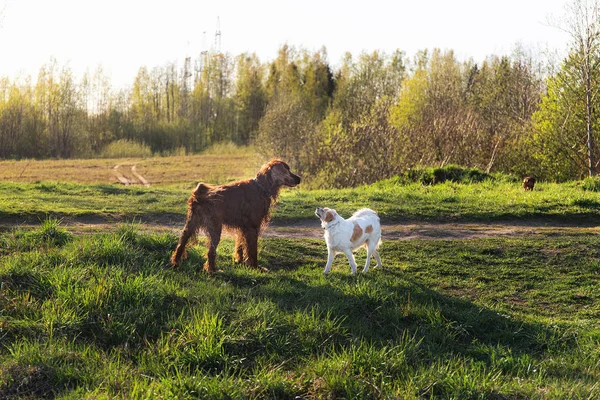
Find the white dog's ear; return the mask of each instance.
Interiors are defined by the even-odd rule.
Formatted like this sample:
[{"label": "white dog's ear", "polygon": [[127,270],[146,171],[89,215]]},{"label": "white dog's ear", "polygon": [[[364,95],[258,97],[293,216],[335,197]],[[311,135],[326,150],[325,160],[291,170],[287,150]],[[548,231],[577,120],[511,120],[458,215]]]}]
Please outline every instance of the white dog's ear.
[{"label": "white dog's ear", "polygon": [[325,215],[324,220],[327,224],[328,223],[334,220],[336,216],[336,214],[335,210],[328,210]]}]

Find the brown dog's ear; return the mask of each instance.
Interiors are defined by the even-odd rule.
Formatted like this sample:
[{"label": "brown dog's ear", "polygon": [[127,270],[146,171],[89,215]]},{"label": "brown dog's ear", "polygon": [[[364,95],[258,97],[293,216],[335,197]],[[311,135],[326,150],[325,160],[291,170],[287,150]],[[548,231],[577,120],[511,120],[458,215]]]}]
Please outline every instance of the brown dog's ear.
[{"label": "brown dog's ear", "polygon": [[285,182],[286,178],[289,174],[288,171],[280,161],[273,163],[269,170],[268,169],[268,173],[273,182],[277,184],[282,184]]},{"label": "brown dog's ear", "polygon": [[328,223],[332,221],[333,221],[334,217],[333,213],[331,211],[327,211],[325,215],[324,221]]}]

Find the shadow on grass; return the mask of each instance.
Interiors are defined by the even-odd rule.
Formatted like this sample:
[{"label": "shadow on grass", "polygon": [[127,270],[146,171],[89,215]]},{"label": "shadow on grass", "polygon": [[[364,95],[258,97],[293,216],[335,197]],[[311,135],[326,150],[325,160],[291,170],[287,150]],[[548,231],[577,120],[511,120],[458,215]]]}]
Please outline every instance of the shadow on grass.
[{"label": "shadow on grass", "polygon": [[[347,273],[333,273],[325,278],[304,275],[302,270],[293,266],[310,264],[317,253],[300,246],[306,252],[285,266],[290,259],[279,257],[274,266],[268,262],[265,266],[282,273],[253,276],[234,272],[223,274],[219,278],[241,290],[251,290],[255,299],[267,300],[289,315],[314,309],[320,310],[323,326],[330,320],[339,321],[346,335],[337,336],[335,345],[345,348],[365,341],[380,349],[398,342],[405,334],[421,339],[422,360],[418,361],[426,364],[437,361],[441,363],[458,355],[469,360],[498,368],[495,364],[498,350],[512,359],[527,360],[540,360],[552,354],[573,352],[578,348],[578,335],[567,329],[542,323],[530,322],[477,305],[470,301],[445,295],[424,285],[417,280],[396,269],[376,269],[365,275],[352,276]],[[566,366],[560,372],[560,376],[577,376],[593,381],[593,376],[581,372],[578,368]],[[513,365],[503,372],[516,377],[520,374]],[[257,343],[252,349],[258,352],[260,347]],[[265,259],[270,260],[273,255],[266,255]],[[282,358],[291,356],[281,353]]]},{"label": "shadow on grass", "polygon": [[[549,354],[573,351],[577,348],[577,337],[568,335],[561,328],[523,321],[428,288],[411,275],[392,268],[352,276],[346,271],[332,274],[326,278],[321,275],[325,251],[321,240],[290,241],[274,239],[262,242],[259,258],[272,272],[263,274],[244,267],[233,266],[231,259],[232,241],[225,240],[219,248],[218,265],[226,271],[210,277],[201,272],[204,261],[205,246],[190,248],[188,260],[177,270],[168,269],[169,256],[178,239],[172,235],[150,236],[137,234],[134,227],[126,227],[112,236],[99,236],[83,244],[70,244],[51,256],[53,265],[74,262],[82,268],[89,264],[89,271],[81,277],[93,284],[98,298],[85,304],[77,303],[74,310],[81,319],[53,329],[67,341],[91,344],[107,353],[116,351],[134,361],[138,354],[170,334],[181,316],[188,316],[197,308],[207,307],[222,316],[229,332],[242,331],[239,336],[232,335],[223,342],[223,352],[215,355],[216,359],[178,356],[175,361],[179,367],[202,371],[210,367],[208,374],[218,375],[231,360],[237,360],[235,368],[240,376],[251,376],[264,355],[277,362],[292,360],[292,364],[340,349],[352,348],[359,343],[368,343],[377,348],[392,347],[407,335],[419,341],[419,356],[407,361],[416,369],[434,362],[442,363],[457,356],[490,365],[494,362],[487,348],[502,347],[512,354],[535,360]],[[56,288],[38,275],[15,272],[0,277],[10,285],[11,293],[30,293],[42,302],[52,297]],[[68,384],[57,384],[49,366],[42,361],[35,366],[45,396],[67,390]],[[336,325],[328,330],[306,333],[291,316],[315,312],[313,318],[318,326]],[[9,346],[25,338],[36,341],[47,328],[41,327],[28,333],[7,324],[7,329],[25,336],[8,334],[2,345]],[[25,364],[13,367],[12,382],[18,382]],[[0,392],[23,394],[15,384],[0,388]],[[580,371],[570,371],[568,365],[562,373],[593,379]],[[41,320],[43,316],[32,309],[31,320]],[[319,274],[306,270],[318,264]],[[509,369],[504,373],[516,377],[519,373]],[[167,280],[176,283],[169,287],[160,283]]]}]

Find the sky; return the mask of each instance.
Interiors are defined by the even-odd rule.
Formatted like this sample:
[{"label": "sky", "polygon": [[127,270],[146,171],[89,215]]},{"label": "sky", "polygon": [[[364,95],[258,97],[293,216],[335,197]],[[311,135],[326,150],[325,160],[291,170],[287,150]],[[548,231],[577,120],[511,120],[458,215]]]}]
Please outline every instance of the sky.
[{"label": "sky", "polygon": [[61,66],[68,65],[78,77],[88,70],[92,72],[100,65],[115,87],[131,86],[140,67],[146,66],[150,68],[176,62],[181,66],[186,56],[197,58],[201,51],[214,47],[217,23],[221,33],[221,51],[236,55],[246,52],[255,53],[264,62],[275,58],[280,47],[285,44],[313,51],[326,47],[330,64],[336,67],[346,51],[355,55],[376,50],[390,53],[399,48],[411,57],[419,50],[437,48],[454,51],[459,59],[480,62],[490,55],[509,55],[517,44],[536,51],[566,51],[569,36],[547,23],[548,18],[565,16],[565,4],[573,0],[387,0],[364,0],[360,1],[316,0],[287,1],[267,0],[171,0],[165,1],[101,0],[0,0],[0,76],[8,76],[14,79],[30,76],[35,80],[40,68],[54,57]]}]

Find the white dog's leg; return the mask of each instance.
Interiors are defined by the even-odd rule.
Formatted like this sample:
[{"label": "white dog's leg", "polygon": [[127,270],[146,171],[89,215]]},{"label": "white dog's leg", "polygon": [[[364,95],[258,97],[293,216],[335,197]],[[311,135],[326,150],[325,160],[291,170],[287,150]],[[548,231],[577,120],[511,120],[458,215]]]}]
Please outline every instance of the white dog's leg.
[{"label": "white dog's leg", "polygon": [[343,251],[347,257],[351,267],[352,273],[354,276],[357,272],[357,267],[352,251],[353,250],[347,249]]},{"label": "white dog's leg", "polygon": [[367,272],[369,268],[372,255],[376,254],[376,248],[375,250],[376,244],[377,243],[373,241],[369,241],[368,243],[367,241],[367,257],[366,261],[365,266],[362,272],[365,273]]},{"label": "white dog's leg", "polygon": [[324,274],[327,275],[330,271],[335,255],[335,253],[331,250],[328,249],[328,258],[327,263],[325,267]]},{"label": "white dog's leg", "polygon": [[380,256],[377,250],[375,249],[373,253],[374,257],[375,256],[377,263],[377,267],[382,268],[382,264],[381,261]]}]

